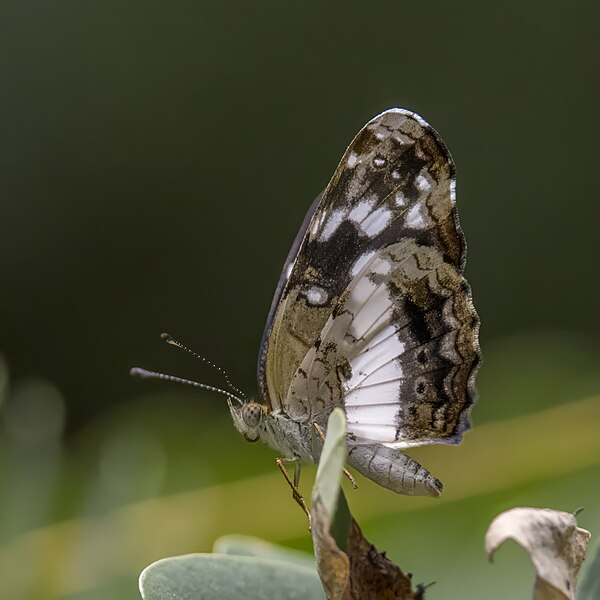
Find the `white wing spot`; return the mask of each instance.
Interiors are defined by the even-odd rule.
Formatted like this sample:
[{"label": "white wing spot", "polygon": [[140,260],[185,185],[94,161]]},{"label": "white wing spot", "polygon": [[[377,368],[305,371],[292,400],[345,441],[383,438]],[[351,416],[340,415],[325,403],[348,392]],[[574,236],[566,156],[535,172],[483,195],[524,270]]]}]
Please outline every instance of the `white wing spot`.
[{"label": "white wing spot", "polygon": [[378,259],[372,263],[370,271],[374,274],[382,275],[386,275],[392,270],[392,265],[386,260],[382,259]]},{"label": "white wing spot", "polygon": [[411,228],[416,229],[426,229],[431,225],[431,221],[428,216],[425,215],[423,211],[423,207],[417,203],[411,207],[408,211],[406,215],[406,225]]},{"label": "white wing spot", "polygon": [[407,205],[408,201],[408,200],[402,191],[397,191],[395,194],[395,202],[398,207],[403,207]]},{"label": "white wing spot", "polygon": [[373,159],[373,165],[377,168],[381,168],[385,166],[387,161],[382,156],[376,155]]},{"label": "white wing spot", "polygon": [[359,257],[356,261],[352,267],[351,272],[352,277],[356,276],[372,258],[375,254],[375,250],[364,254]]},{"label": "white wing spot", "polygon": [[372,209],[374,204],[374,200],[370,198],[364,198],[349,212],[348,218],[352,221],[358,224],[362,221],[368,216]]},{"label": "white wing spot", "polygon": [[408,136],[397,131],[392,135],[393,139],[401,144],[406,145],[415,143],[415,140]]},{"label": "white wing spot", "polygon": [[347,160],[347,164],[349,168],[353,168],[356,165],[358,161],[358,157],[356,153],[352,152],[351,152]]},{"label": "white wing spot", "polygon": [[386,139],[390,136],[390,132],[388,128],[379,124],[368,128],[374,130],[376,139],[380,141],[382,141]]},{"label": "white wing spot", "polygon": [[391,173],[391,177],[394,181],[398,181],[401,179],[401,175],[398,170],[393,170]]},{"label": "white wing spot", "polygon": [[331,214],[327,220],[324,226],[320,236],[320,241],[325,241],[329,239],[341,224],[345,215],[345,211],[342,209],[335,209]]},{"label": "white wing spot", "polygon": [[360,224],[361,231],[368,236],[375,236],[385,229],[391,221],[392,214],[390,210],[385,207],[380,207],[368,215]]},{"label": "white wing spot", "polygon": [[306,297],[310,304],[315,305],[321,305],[326,301],[328,297],[327,292],[323,288],[316,286],[312,286],[306,290]]},{"label": "white wing spot", "polygon": [[434,181],[429,173],[426,168],[423,168],[419,174],[416,178],[415,183],[419,191],[426,192],[430,190],[433,186]]}]

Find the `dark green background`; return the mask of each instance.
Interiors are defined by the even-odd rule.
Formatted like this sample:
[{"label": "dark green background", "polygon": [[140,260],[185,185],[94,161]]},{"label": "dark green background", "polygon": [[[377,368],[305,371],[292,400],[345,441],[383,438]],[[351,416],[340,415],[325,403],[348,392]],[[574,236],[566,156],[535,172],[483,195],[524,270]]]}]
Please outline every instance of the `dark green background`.
[{"label": "dark green background", "polygon": [[0,17],[0,178],[2,209],[0,268],[4,292],[0,296],[2,348],[15,377],[35,374],[50,378],[65,394],[74,424],[135,393],[139,385],[126,377],[130,364],[173,365],[156,350],[156,334],[165,328],[229,369],[250,393],[254,386],[254,363],[264,321],[283,259],[309,204],[327,182],[347,144],[369,117],[392,105],[412,108],[437,127],[457,162],[459,210],[469,245],[468,271],[483,324],[482,341],[522,329],[556,328],[598,333],[598,190],[596,176],[598,125],[597,10],[591,2],[424,2],[3,2]]},{"label": "dark green background", "polygon": [[[183,420],[190,419],[200,402],[210,416],[227,410],[219,397],[193,396],[129,378],[128,367],[137,364],[220,384],[220,376],[163,346],[157,336],[165,329],[226,369],[248,394],[255,390],[255,362],[264,323],[283,260],[310,203],[327,182],[347,144],[366,121],[389,106],[401,106],[418,112],[439,131],[457,162],[459,211],[469,247],[467,270],[482,323],[482,349],[503,346],[517,363],[507,369],[528,372],[527,361],[533,359],[540,381],[570,360],[575,364],[563,390],[581,388],[580,355],[590,360],[586,373],[594,376],[600,332],[598,242],[598,3],[579,1],[436,2],[140,1],[0,1],[0,343],[15,391],[35,378],[50,382],[65,400],[68,455],[79,461],[91,430],[110,431],[114,407],[128,407],[134,398],[160,389],[162,410],[168,413],[176,395]],[[505,396],[493,407],[483,394],[474,419],[493,420],[559,402],[542,393],[528,402]],[[569,342],[553,363],[522,349],[512,354],[510,341],[548,334]],[[77,514],[78,501],[67,475],[63,499],[50,512],[48,520]],[[193,459],[178,480],[196,485]],[[481,371],[494,379],[493,359]],[[195,432],[201,437],[207,424],[197,419]],[[226,465],[228,448],[219,448]]]}]

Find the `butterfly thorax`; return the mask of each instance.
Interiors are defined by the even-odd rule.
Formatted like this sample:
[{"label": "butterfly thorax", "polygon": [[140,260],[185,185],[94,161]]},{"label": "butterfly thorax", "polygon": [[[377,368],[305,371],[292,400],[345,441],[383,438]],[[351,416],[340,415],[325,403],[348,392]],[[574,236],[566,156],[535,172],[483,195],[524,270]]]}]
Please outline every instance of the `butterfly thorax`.
[{"label": "butterfly thorax", "polygon": [[247,441],[254,442],[261,440],[280,453],[283,457],[299,459],[308,462],[315,462],[314,440],[312,431],[309,425],[293,421],[289,416],[279,410],[269,411],[266,406],[253,401],[249,401],[239,406],[229,403],[230,410],[234,424],[238,430]]},{"label": "butterfly thorax", "polygon": [[317,454],[315,446],[314,433],[311,427],[307,424],[296,422],[280,411],[273,411],[265,415],[265,429],[261,439],[272,448],[278,451],[284,456],[290,458],[297,458],[306,462],[316,462]]}]

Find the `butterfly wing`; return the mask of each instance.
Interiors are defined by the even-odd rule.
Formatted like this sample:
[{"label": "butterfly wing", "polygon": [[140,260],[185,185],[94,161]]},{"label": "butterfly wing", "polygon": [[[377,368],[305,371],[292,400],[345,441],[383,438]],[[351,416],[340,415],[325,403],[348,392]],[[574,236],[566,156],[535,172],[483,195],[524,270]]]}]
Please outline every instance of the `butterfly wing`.
[{"label": "butterfly wing", "polygon": [[468,409],[475,399],[474,375],[479,361],[478,321],[463,274],[465,246],[456,211],[454,168],[450,155],[436,132],[417,115],[402,109],[391,109],[374,118],[359,132],[347,150],[308,222],[297,252],[286,267],[266,331],[259,366],[259,383],[264,400],[273,408],[281,409],[298,421],[323,423],[334,406],[345,407],[350,433],[356,440],[401,447],[436,441],[456,442],[468,424]]},{"label": "butterfly wing", "polygon": [[257,376],[260,392],[264,402],[271,408],[273,408],[269,400],[269,396],[267,391],[266,374],[266,360],[276,313],[279,307],[280,301],[285,290],[291,273],[298,256],[300,248],[303,242],[307,228],[314,214],[322,199],[322,194],[319,194],[310,207],[289,251],[272,301],[262,339],[258,359]]}]

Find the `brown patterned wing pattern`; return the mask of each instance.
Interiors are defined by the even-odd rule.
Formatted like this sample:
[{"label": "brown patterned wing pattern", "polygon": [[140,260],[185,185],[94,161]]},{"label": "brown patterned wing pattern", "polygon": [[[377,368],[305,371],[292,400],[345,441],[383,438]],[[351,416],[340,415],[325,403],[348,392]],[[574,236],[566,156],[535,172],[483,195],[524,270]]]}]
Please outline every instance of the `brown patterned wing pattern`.
[{"label": "brown patterned wing pattern", "polygon": [[358,441],[373,442],[399,448],[430,442],[457,442],[468,425],[468,410],[476,398],[474,380],[479,360],[478,319],[472,303],[470,289],[463,275],[465,246],[455,207],[455,182],[453,161],[437,133],[417,115],[402,109],[391,109],[374,118],[359,132],[347,150],[314,211],[287,262],[267,326],[259,360],[259,384],[264,401],[271,409],[284,411],[293,421],[324,423],[334,406],[345,407],[350,435]]}]

